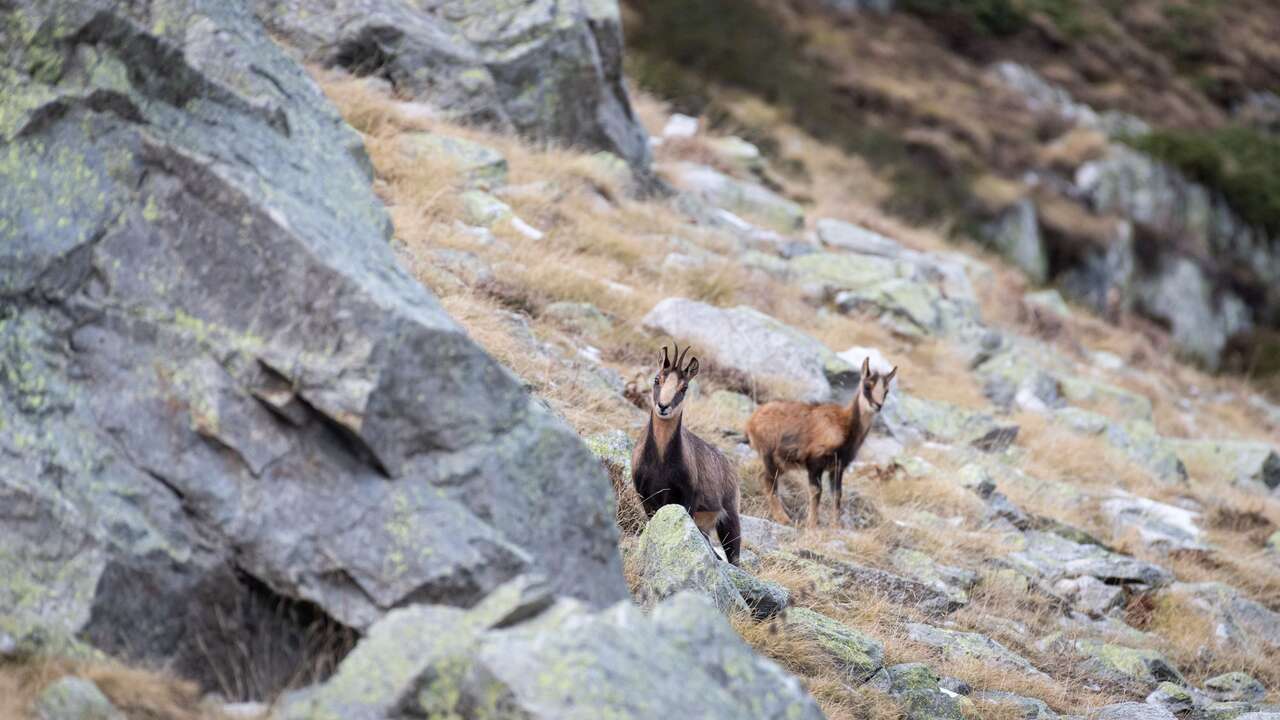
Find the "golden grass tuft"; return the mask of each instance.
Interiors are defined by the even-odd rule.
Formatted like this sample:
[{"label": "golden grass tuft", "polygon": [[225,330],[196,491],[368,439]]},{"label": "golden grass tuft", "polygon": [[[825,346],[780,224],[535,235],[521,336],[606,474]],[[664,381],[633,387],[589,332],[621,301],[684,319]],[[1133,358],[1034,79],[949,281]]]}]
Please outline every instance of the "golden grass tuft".
[{"label": "golden grass tuft", "polygon": [[13,720],[36,720],[32,706],[38,696],[48,685],[65,676],[78,676],[95,683],[107,698],[128,717],[143,720],[225,720],[225,716],[215,708],[201,704],[198,688],[193,684],[165,673],[130,667],[113,661],[84,662],[38,656],[0,663],[0,717]]}]

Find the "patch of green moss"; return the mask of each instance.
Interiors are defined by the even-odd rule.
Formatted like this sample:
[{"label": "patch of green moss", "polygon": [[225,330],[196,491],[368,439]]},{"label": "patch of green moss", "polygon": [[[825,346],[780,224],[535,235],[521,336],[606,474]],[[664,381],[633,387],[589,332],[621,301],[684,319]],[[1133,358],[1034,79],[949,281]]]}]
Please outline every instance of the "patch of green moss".
[{"label": "patch of green moss", "polygon": [[1215,130],[1158,130],[1142,136],[1129,138],[1127,142],[1136,148],[1178,169],[1192,179],[1222,194],[1230,206],[1245,222],[1263,229],[1270,235],[1280,234],[1280,138],[1242,127],[1228,127]]}]

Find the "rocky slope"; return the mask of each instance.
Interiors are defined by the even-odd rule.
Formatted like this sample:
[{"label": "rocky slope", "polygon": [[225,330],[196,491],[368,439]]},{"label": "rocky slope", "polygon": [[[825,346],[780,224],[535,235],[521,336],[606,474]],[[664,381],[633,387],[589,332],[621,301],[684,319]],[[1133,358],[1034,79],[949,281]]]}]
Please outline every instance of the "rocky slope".
[{"label": "rocky slope", "polygon": [[[884,216],[872,203],[879,183],[853,159],[788,123],[777,126],[792,152],[822,160],[802,184],[744,139],[709,132],[645,95],[634,114],[619,84],[616,8],[608,3],[287,3],[166,0],[149,4],[0,2],[3,143],[0,443],[0,717],[655,717],[699,710],[709,717],[1271,717],[1280,687],[1280,410],[1243,382],[1205,376],[1050,291],[1029,292],[1020,270]],[[900,366],[899,380],[846,487],[857,492],[827,529],[804,533],[760,519],[759,466],[740,433],[753,407],[772,398],[844,399],[865,356]],[[635,401],[668,337],[694,343],[704,366],[685,413],[692,428],[727,451],[744,481],[743,568],[720,563],[677,507],[646,523],[627,484],[631,442],[646,417]],[[648,199],[650,148],[672,196]],[[802,520],[800,483],[783,483],[784,502]],[[576,151],[542,145],[548,137],[580,143]],[[125,668],[121,660],[196,682]]]},{"label": "rocky slope", "polygon": [[[1133,312],[1169,332],[1174,349],[1209,368],[1269,369],[1279,309],[1275,274],[1280,255],[1277,164],[1280,142],[1275,135],[1276,83],[1280,73],[1274,4],[1242,0],[1207,3],[1155,0],[1127,3],[1087,3],[1074,0],[850,3],[739,3],[709,1],[692,8],[678,2],[631,3],[631,36],[642,52],[634,63],[641,82],[730,128],[743,128],[789,165],[781,175],[799,176],[816,160],[796,154],[749,98],[764,98],[796,126],[867,159],[888,184],[880,204],[895,212],[956,223],[952,232],[995,248],[1024,270],[1034,282],[1054,281],[1068,294],[1112,317]],[[767,58],[753,73],[752,56]],[[721,25],[738,28],[731,41]]]}]

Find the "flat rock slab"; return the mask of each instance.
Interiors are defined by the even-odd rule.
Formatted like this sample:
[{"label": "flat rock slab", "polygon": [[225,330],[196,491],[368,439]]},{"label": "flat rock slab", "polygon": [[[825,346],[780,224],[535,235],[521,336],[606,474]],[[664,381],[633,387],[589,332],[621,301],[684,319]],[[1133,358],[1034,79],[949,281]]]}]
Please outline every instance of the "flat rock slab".
[{"label": "flat rock slab", "polygon": [[1167,709],[1161,706],[1144,703],[1129,702],[1110,705],[1092,711],[1088,716],[1088,720],[1176,720],[1176,716]]},{"label": "flat rock slab", "polygon": [[819,341],[752,308],[743,306],[725,310],[697,301],[680,298],[667,298],[656,305],[641,321],[645,328],[693,345],[691,356],[701,357],[704,367],[709,362],[744,373],[758,380],[772,381],[794,390],[794,396],[802,400],[823,401],[831,399],[836,388],[852,388],[859,373]]},{"label": "flat rock slab", "polygon": [[707,166],[688,162],[677,162],[661,166],[660,170],[676,187],[693,194],[713,205],[760,222],[778,231],[787,232],[798,230],[803,226],[804,216],[803,209],[795,203],[756,183],[736,179]]},{"label": "flat rock slab", "polygon": [[939,563],[923,552],[906,548],[897,548],[890,555],[890,560],[896,570],[907,576],[923,583],[947,595],[959,605],[969,604],[968,592],[977,584],[978,575],[972,571]]},{"label": "flat rock slab", "polygon": [[1109,583],[1137,583],[1156,586],[1168,584],[1174,578],[1169,571],[1159,566],[1107,550],[1097,545],[1075,542],[1053,533],[1032,530],[1024,533],[1025,548],[1006,556],[1002,561],[1030,575],[1052,580],[1090,576]]},{"label": "flat rock slab", "polygon": [[1257,487],[1273,490],[1280,486],[1280,451],[1273,445],[1259,442],[1202,440],[1173,440],[1173,448],[1185,462],[1192,463],[1202,472],[1208,472],[1211,476],[1200,479],[1208,481],[1220,481],[1234,483],[1247,487]]},{"label": "flat rock slab", "polygon": [[1200,513],[1188,509],[1121,492],[1102,501],[1100,508],[1102,514],[1108,518],[1117,532],[1136,531],[1141,542],[1149,549],[1166,552],[1176,550],[1208,550],[1209,546],[1203,541],[1203,532],[1198,524]]},{"label": "flat rock slab", "polygon": [[911,605],[925,611],[940,614],[947,614],[962,606],[948,594],[935,589],[927,584],[889,572],[834,559],[808,550],[801,550],[794,554],[781,552],[774,555],[775,560],[787,563],[811,577],[819,594],[840,593],[852,596],[869,595],[885,598],[897,604]]},{"label": "flat rock slab", "polygon": [[998,642],[982,634],[946,629],[918,623],[906,624],[909,639],[941,650],[946,657],[969,657],[983,662],[1017,670],[1036,677],[1047,677],[1026,659]]}]

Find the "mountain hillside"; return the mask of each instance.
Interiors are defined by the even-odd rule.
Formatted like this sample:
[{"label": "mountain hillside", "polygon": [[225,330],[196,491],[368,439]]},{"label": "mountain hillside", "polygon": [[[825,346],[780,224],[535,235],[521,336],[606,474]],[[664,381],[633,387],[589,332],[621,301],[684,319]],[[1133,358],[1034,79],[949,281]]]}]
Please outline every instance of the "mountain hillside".
[{"label": "mountain hillside", "polygon": [[[0,415],[0,718],[790,718],[1280,718],[1280,406],[1268,392],[1277,251],[1267,188],[1278,77],[1273,6],[1260,3],[890,2],[409,2],[405,0],[156,0],[150,3],[0,1]],[[682,404],[684,425],[724,453],[741,481],[743,554],[738,568],[714,555],[680,506],[646,519],[629,472],[663,345],[689,346],[702,367]],[[846,480],[841,513],[826,492],[812,528],[802,472],[779,481],[789,526],[768,519],[760,462],[744,433],[751,412],[773,399],[850,402],[864,360],[896,379]]]}]

